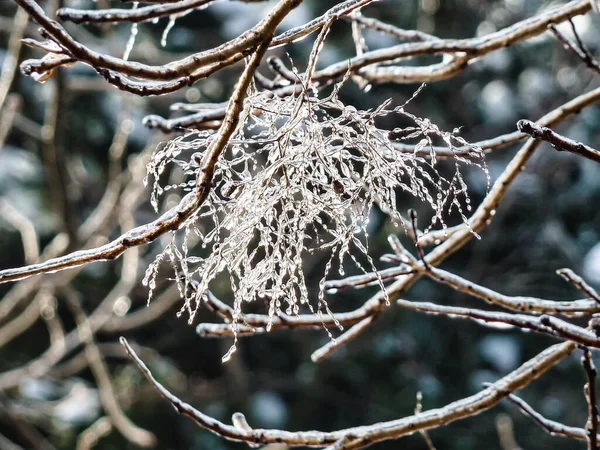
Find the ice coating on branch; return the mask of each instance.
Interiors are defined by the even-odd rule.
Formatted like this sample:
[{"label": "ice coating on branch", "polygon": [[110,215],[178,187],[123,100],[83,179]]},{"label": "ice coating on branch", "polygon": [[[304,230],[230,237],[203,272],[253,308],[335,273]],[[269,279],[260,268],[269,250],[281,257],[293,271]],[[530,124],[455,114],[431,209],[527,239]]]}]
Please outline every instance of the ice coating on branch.
[{"label": "ice coating on branch", "polygon": [[[487,172],[480,147],[472,146],[472,156],[455,155],[450,178],[438,173],[433,144],[441,144],[451,149],[470,145],[454,131],[446,133],[427,119],[419,118],[405,111],[405,104],[395,107],[390,99],[374,110],[360,111],[338,99],[338,84],[327,98],[318,98],[313,89],[281,98],[270,92],[255,92],[247,97],[238,129],[217,164],[212,188],[207,200],[148,270],[146,280],[152,289],[159,260],[169,260],[178,273],[177,278],[186,311],[192,321],[211,283],[222,273],[228,275],[233,295],[233,331],[242,317],[242,304],[259,300],[268,304],[268,315],[272,318],[281,313],[298,314],[303,306],[319,315],[332,314],[326,302],[325,280],[336,272],[343,276],[345,264],[352,264],[363,272],[377,271],[368,250],[367,227],[371,211],[376,205],[397,224],[405,225],[396,202],[403,194],[415,197],[432,206],[433,218],[425,233],[434,226],[446,228],[445,215],[454,210],[467,222],[465,210],[470,210],[470,199],[460,171],[464,165],[474,165]],[[154,178],[152,204],[157,208],[162,194],[170,189],[193,190],[196,176],[213,131],[193,131],[172,141],[155,154],[148,166],[149,177]],[[324,255],[326,263],[315,306],[311,306],[304,268],[306,258],[316,254]],[[187,178],[181,183],[161,187],[158,180],[169,166],[178,166]],[[384,116],[394,116],[404,122],[413,122],[410,126],[389,130],[377,127]],[[394,148],[393,141],[414,142],[415,152],[403,152]],[[188,237],[193,236],[201,243],[194,248],[188,247]],[[424,149],[431,149],[428,157],[422,157]],[[198,286],[189,289],[193,278]],[[236,349],[234,345],[226,358]]]}]

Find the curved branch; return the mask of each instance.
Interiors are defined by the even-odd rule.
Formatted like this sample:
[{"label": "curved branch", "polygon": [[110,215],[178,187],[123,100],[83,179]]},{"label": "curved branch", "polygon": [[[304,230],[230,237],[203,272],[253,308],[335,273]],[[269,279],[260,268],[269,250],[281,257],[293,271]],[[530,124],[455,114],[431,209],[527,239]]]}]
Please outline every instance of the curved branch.
[{"label": "curved branch", "polygon": [[[61,46],[65,52],[74,58],[95,68],[112,70],[122,74],[144,79],[168,81],[184,77],[202,67],[216,63],[239,53],[248,55],[258,47],[267,37],[271,31],[268,25],[280,16],[286,4],[279,3],[261,22],[238,37],[211,50],[194,54],[180,60],[160,66],[154,66],[125,60],[96,52],[73,39],[69,33],[58,23],[48,17],[40,6],[32,0],[14,0],[36,21],[43,27],[45,33]],[[298,4],[302,1],[296,0]]]},{"label": "curved branch", "polygon": [[[251,53],[265,40],[268,34],[266,25],[281,13],[279,6],[274,9],[259,23],[236,38],[213,49],[191,55],[178,61],[159,66],[154,66],[125,60],[96,52],[76,41],[60,24],[48,17],[40,6],[33,0],[14,0],[36,21],[43,27],[44,33],[55,41],[70,56],[93,67],[97,70],[108,70],[116,72],[122,76],[130,76],[142,79],[161,81],[181,80],[200,68],[221,62],[228,58],[232,58],[230,63],[234,62]],[[272,46],[288,43],[305,36],[322,26],[331,14],[338,15],[347,14],[373,1],[374,0],[348,0],[331,9],[317,20],[318,26],[309,29],[305,26],[295,28],[273,40]],[[297,0],[298,4],[303,0]]]},{"label": "curved branch", "polygon": [[121,337],[120,341],[131,358],[157,391],[180,413],[192,419],[200,426],[224,438],[234,441],[241,441],[252,444],[263,444],[282,443],[294,446],[322,447],[328,445],[333,445],[342,440],[347,443],[345,449],[359,449],[379,441],[398,438],[476,415],[494,406],[513,392],[526,386],[575,350],[575,344],[565,343],[552,346],[530,360],[517,369],[479,393],[451,403],[441,408],[430,410],[411,416],[396,420],[330,432],[312,431],[303,431],[291,432],[282,430],[242,428],[226,424],[199,411],[172,394],[154,378],[149,369],[137,355],[125,338]]}]

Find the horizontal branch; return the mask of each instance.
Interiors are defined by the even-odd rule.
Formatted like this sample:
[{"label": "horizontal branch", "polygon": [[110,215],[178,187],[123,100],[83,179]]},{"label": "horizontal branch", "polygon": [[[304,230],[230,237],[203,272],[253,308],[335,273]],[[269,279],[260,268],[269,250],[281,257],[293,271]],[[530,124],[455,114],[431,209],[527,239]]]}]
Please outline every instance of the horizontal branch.
[{"label": "horizontal branch", "polygon": [[206,128],[206,125],[212,123],[216,120],[220,123],[223,118],[223,113],[221,110],[209,109],[211,110],[202,111],[182,117],[173,119],[164,119],[163,117],[155,115],[150,115],[143,118],[143,125],[151,129],[158,129],[166,133],[178,130],[178,131],[193,128]]},{"label": "horizontal branch", "polygon": [[[135,77],[141,79],[160,81],[173,81],[184,84],[189,82],[188,76],[201,68],[217,64],[228,59],[230,65],[253,52],[266,37],[265,24],[280,13],[280,7],[277,7],[255,26],[234,39],[212,49],[194,54],[173,62],[164,65],[156,66],[129,61],[96,52],[78,42],[57,22],[48,17],[40,6],[33,0],[15,0],[32,18],[42,26],[45,35],[53,40],[70,56],[99,70],[109,71],[102,74],[110,80],[114,79],[122,83],[126,87],[124,76]],[[348,14],[374,0],[347,0],[333,8],[315,21],[319,25],[309,29],[305,26],[295,28],[279,36],[277,41],[273,40],[272,46],[288,43],[306,36],[316,30],[325,23],[330,14],[339,15]],[[303,0],[295,0],[296,7]],[[141,87],[139,82],[137,88],[144,92]]]},{"label": "horizontal branch", "polygon": [[594,299],[581,299],[569,301],[559,301],[523,296],[511,296],[505,295],[488,288],[479,285],[447,271],[430,266],[429,270],[421,269],[423,274],[436,281],[446,284],[456,290],[481,299],[490,304],[496,305],[509,310],[537,314],[561,314],[567,316],[574,316],[589,315],[600,311],[600,306]]},{"label": "horizontal branch", "polygon": [[121,9],[85,10],[70,8],[62,8],[57,11],[58,17],[62,20],[69,21],[77,24],[84,23],[93,23],[97,24],[102,23],[127,22],[137,23],[177,14],[195,9],[207,7],[217,0],[184,0],[165,4],[161,4],[132,9]]},{"label": "horizontal branch", "polygon": [[383,49],[367,52],[348,61],[340,62],[320,71],[315,74],[315,80],[318,81],[323,78],[338,78],[344,75],[347,71],[356,72],[370,81],[377,82],[415,82],[416,80],[402,78],[402,71],[394,77],[394,72],[401,71],[405,67],[387,66],[374,68],[369,71],[359,69],[379,63],[389,63],[416,56],[450,54],[462,54],[471,59],[479,58],[489,53],[509,46],[546,32],[549,25],[563,22],[574,16],[587,13],[591,8],[590,2],[586,0],[575,0],[567,4],[545,11],[534,17],[526,19],[506,28],[482,37],[453,40],[435,40],[422,42],[401,44]]},{"label": "horizontal branch", "polygon": [[580,142],[569,139],[555,132],[551,129],[537,124],[528,120],[520,120],[517,124],[519,131],[527,134],[533,138],[547,142],[558,151],[567,151],[594,161],[596,162],[600,162],[600,151],[586,145]]},{"label": "horizontal branch", "polygon": [[403,307],[434,315],[442,315],[454,318],[458,317],[491,324],[503,324],[544,334],[563,340],[568,340],[588,347],[600,348],[600,338],[586,329],[579,327],[557,318],[548,316],[537,317],[520,314],[514,314],[501,312],[485,311],[472,308],[468,308],[445,306],[427,302],[414,302],[398,299],[397,304]]},{"label": "horizontal branch", "polygon": [[217,337],[246,336],[265,333],[269,325],[271,331],[286,329],[323,329],[323,327],[336,326],[347,327],[363,321],[373,315],[373,311],[364,305],[351,312],[335,314],[335,320],[328,316],[320,317],[314,314],[289,315],[282,312],[278,315],[271,317],[265,314],[242,314],[239,318],[239,323],[234,327],[231,323],[234,316],[233,308],[221,301],[209,291],[203,302],[210,309],[225,319],[227,323],[200,323],[195,330],[201,337]]},{"label": "horizontal branch", "polygon": [[[164,81],[180,79],[189,75],[199,68],[211,65],[237,54],[247,55],[256,49],[258,45],[266,39],[268,27],[266,25],[282,13],[281,8],[288,4],[282,1],[262,20],[255,26],[234,39],[215,48],[188,56],[180,60],[160,66],[154,66],[125,60],[96,52],[76,41],[60,24],[48,17],[40,6],[33,0],[14,0],[17,4],[27,11],[31,17],[43,27],[44,33],[54,40],[60,47],[72,57],[97,69],[108,69],[126,75],[144,79]],[[298,5],[302,0],[295,0],[294,6]]]},{"label": "horizontal branch", "polygon": [[[157,4],[161,4],[176,3],[182,0],[121,0],[122,3],[130,3],[135,2],[142,3]],[[241,0],[239,1],[243,1],[245,0]]]}]

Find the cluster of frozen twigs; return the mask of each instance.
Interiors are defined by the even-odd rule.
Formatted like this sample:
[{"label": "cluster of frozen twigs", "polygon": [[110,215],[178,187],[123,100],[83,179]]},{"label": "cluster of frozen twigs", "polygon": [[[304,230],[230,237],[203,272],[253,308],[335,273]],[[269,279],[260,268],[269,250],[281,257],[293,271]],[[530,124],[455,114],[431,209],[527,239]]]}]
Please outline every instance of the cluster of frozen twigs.
[{"label": "cluster of frozen twigs", "polygon": [[[259,91],[247,97],[238,128],[216,165],[212,188],[206,200],[184,227],[181,246],[177,246],[177,235],[148,269],[145,281],[153,288],[161,259],[168,259],[173,265],[191,322],[213,282],[221,272],[228,273],[234,295],[232,327],[236,338],[243,303],[265,298],[269,304],[267,331],[272,327],[273,319],[282,314],[297,316],[302,304],[319,317],[324,309],[335,322],[335,316],[328,308],[325,297],[325,281],[334,271],[343,276],[345,259],[350,259],[362,272],[377,271],[368,251],[367,230],[372,208],[376,204],[398,224],[406,226],[396,204],[396,195],[409,195],[428,203],[434,211],[433,219],[426,232],[436,225],[446,230],[445,215],[456,209],[467,224],[466,214],[471,207],[466,185],[460,171],[460,164],[474,164],[482,167],[482,151],[453,133],[443,132],[428,120],[416,118],[404,110],[405,104],[393,107],[390,100],[372,111],[359,111],[342,103],[337,94],[341,84],[335,85],[331,94],[322,100],[308,79],[300,93],[281,98],[270,91]],[[153,203],[157,206],[159,193],[180,187],[188,191],[194,190],[197,174],[214,134],[209,131],[195,131],[174,139],[153,156],[149,169],[154,181]],[[434,150],[426,157],[419,155],[418,149],[432,147],[435,138],[445,143],[450,151],[457,145],[470,148],[470,156],[456,156],[452,179],[445,179],[437,170]],[[328,261],[319,287],[317,307],[312,308],[304,272],[306,254],[323,253]],[[182,184],[160,187],[160,177],[171,163],[180,167],[188,177]],[[390,115],[410,118],[414,126],[390,130],[378,128],[375,121]],[[401,134],[405,142],[416,139],[414,153],[403,153],[393,147],[395,134]],[[191,232],[202,243],[197,250],[188,249],[188,236]],[[234,344],[225,359],[236,349]],[[190,290],[191,280],[197,281]]]},{"label": "cluster of frozen twigs", "polygon": [[[29,266],[0,271],[0,282],[19,281],[0,303],[0,346],[23,334],[42,316],[49,330],[51,345],[43,355],[25,365],[0,374],[0,391],[14,388],[22,377],[69,372],[60,362],[77,349],[96,377],[106,416],[81,435],[81,441],[92,440],[116,428],[129,440],[145,447],[155,444],[153,435],[129,422],[116,401],[96,333],[128,330],[157,319],[181,297],[192,322],[200,307],[215,310],[224,323],[201,323],[197,328],[199,335],[233,337],[234,343],[224,359],[231,358],[239,336],[290,328],[340,330],[340,335],[312,354],[316,363],[359,335],[421,276],[443,283],[492,305],[494,309],[459,308],[397,299],[395,305],[428,313],[531,330],[561,340],[476,394],[435,409],[388,422],[329,432],[252,429],[239,412],[228,426],[181,401],[157,381],[131,346],[122,338],[126,351],[154,386],[176,409],[222,437],[255,445],[275,443],[342,450],[364,448],[373,443],[435,428],[485,411],[507,398],[550,432],[589,442],[589,449],[597,449],[598,417],[592,349],[600,348],[599,326],[593,314],[600,312],[600,296],[568,268],[558,273],[582,292],[584,299],[564,302],[525,297],[508,297],[436,267],[487,227],[508,189],[543,139],[557,148],[598,161],[598,151],[554,133],[552,127],[600,99],[600,88],[587,92],[532,122],[521,121],[515,132],[473,144],[409,112],[408,103],[386,102],[366,112],[342,103],[340,89],[351,80],[363,87],[375,82],[431,82],[456,75],[477,58],[552,30],[560,41],[595,71],[598,67],[576,35],[573,43],[553,26],[592,10],[590,1],[575,0],[483,37],[450,41],[364,17],[361,11],[372,0],[346,0],[304,25],[276,35],[276,28],[302,1],[282,0],[255,27],[223,45],[158,67],[96,52],[75,39],[33,0],[15,0],[23,9],[16,14],[12,52],[17,56],[22,42],[47,51],[42,59],[24,61],[22,71],[56,85],[53,113],[45,125],[54,132],[44,145],[56,154],[57,117],[60,113],[60,69],[78,62],[89,65],[116,88],[140,95],[159,95],[177,91],[238,62],[246,64],[228,103],[175,106],[191,113],[175,119],[147,116],[145,125],[165,131],[184,131],[146,159],[144,154],[122,173],[120,167],[129,127],[121,126],[111,147],[111,181],[95,213],[78,228],[73,226],[59,158],[55,156],[55,199],[67,230],[39,255],[35,230],[10,204],[2,205],[4,213],[21,232]],[[574,428],[545,419],[514,394],[580,347],[590,418],[585,428]],[[145,22],[168,16],[171,20],[213,3],[209,0],[148,0],[148,5],[134,8],[85,11],[63,8],[58,11],[59,19],[80,23]],[[91,315],[83,312],[78,292],[68,283],[85,264],[122,257],[126,259],[120,281]],[[483,154],[527,139],[475,209],[472,205],[461,172],[469,165],[486,171]],[[376,206],[415,240],[416,258],[391,235],[392,253],[382,258],[394,267],[379,269],[368,247],[369,221]],[[332,24],[340,19],[350,23],[357,56],[317,70],[316,61]],[[128,314],[127,298],[137,284],[136,271],[142,249],[163,236],[164,246],[143,277],[153,299],[147,309]],[[273,79],[256,71],[270,48],[291,43],[319,31],[304,72],[272,56],[266,59]],[[151,223],[134,227],[132,213],[142,200],[140,168],[146,166],[153,189],[151,203],[159,212],[164,192],[177,193],[178,200]],[[325,294],[346,288],[356,289],[376,284],[381,290],[354,311],[336,312],[328,307]],[[430,205],[433,218],[423,231],[418,230],[415,212],[407,219],[399,212],[398,199],[408,194]],[[16,112],[8,94],[15,65],[3,69],[0,85],[0,114],[11,121]],[[325,270],[318,286],[307,286],[304,270],[306,256],[324,254]],[[375,51],[366,47],[362,34],[365,28],[393,36],[401,43]],[[67,300],[77,326],[67,334],[56,314],[56,295]],[[233,299],[221,302],[211,292],[211,284],[222,274],[228,275]],[[21,40],[28,21],[24,11],[40,24],[45,41]],[[262,299],[268,304],[265,314],[246,314],[242,304]],[[425,55],[439,56],[441,61],[424,65],[402,65],[405,60]],[[173,265],[176,280],[165,284],[159,271],[161,260]],[[100,246],[93,237],[120,229],[120,237]],[[391,116],[404,126],[386,130],[380,123]],[[444,220],[450,212],[462,218],[462,223],[449,228]],[[163,185],[165,174],[180,173],[177,183]],[[343,279],[349,262],[362,273]],[[588,320],[584,327],[565,320],[573,318]],[[73,269],[46,277],[29,276]]]}]

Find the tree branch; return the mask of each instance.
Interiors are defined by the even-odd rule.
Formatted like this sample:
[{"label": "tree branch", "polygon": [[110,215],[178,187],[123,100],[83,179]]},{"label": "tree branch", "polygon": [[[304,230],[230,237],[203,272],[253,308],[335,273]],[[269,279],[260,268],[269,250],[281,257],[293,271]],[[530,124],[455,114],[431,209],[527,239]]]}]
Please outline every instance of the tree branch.
[{"label": "tree branch", "polygon": [[270,429],[242,429],[232,425],[228,425],[197,410],[171,393],[155,379],[149,369],[137,355],[123,336],[120,340],[134,362],[157,391],[180,413],[190,418],[200,426],[228,440],[264,445],[278,443],[294,446],[321,447],[332,446],[341,441],[346,442],[341,448],[352,450],[363,448],[379,441],[399,438],[419,431],[426,430],[458,420],[476,415],[492,407],[513,392],[525,386],[556,364],[575,350],[575,344],[565,343],[550,347],[495,383],[476,394],[454,402],[438,409],[434,409],[396,420],[330,432],[312,431],[298,431],[294,432]]},{"label": "tree branch", "polygon": [[599,151],[580,142],[569,139],[555,132],[549,128],[537,125],[536,123],[526,120],[520,120],[517,124],[518,130],[529,135],[533,138],[547,142],[552,145],[552,147],[559,151],[567,151],[586,158],[596,162],[600,162],[600,151]]}]

